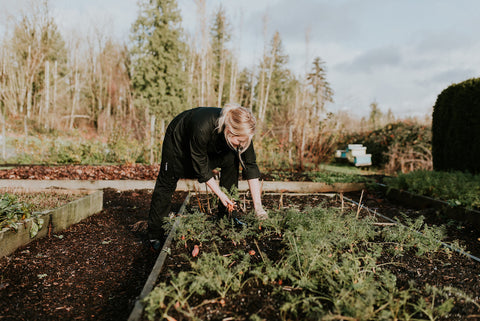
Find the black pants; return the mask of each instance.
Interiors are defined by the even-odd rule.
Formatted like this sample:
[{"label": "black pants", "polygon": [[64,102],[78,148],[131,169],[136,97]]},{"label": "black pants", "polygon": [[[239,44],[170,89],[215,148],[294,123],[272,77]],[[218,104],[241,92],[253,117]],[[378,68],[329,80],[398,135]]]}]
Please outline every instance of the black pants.
[{"label": "black pants", "polygon": [[[171,162],[169,163],[167,157],[161,157],[163,158],[158,176],[155,185],[152,197],[148,221],[148,233],[150,239],[161,239],[166,235],[162,227],[165,218],[167,218],[171,210],[171,204],[172,196],[176,189],[177,183],[180,178],[190,178],[188,177],[177,177]],[[220,181],[220,186],[226,188],[229,192],[233,185],[238,187],[239,171],[239,162],[237,154],[233,150],[209,160],[209,165],[211,170],[221,168]],[[220,201],[219,208],[219,213],[225,213],[226,209]]]}]

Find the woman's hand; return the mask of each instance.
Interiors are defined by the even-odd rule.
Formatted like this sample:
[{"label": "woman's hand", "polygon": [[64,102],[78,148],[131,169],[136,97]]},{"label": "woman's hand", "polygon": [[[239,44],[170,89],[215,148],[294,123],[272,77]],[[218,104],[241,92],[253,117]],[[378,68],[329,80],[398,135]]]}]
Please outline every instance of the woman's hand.
[{"label": "woman's hand", "polygon": [[235,207],[236,203],[229,198],[221,189],[215,179],[212,177],[211,179],[206,182],[207,186],[216,194],[221,202],[226,208],[230,213]]},{"label": "woman's hand", "polygon": [[225,207],[227,209],[229,213],[233,211],[236,206],[236,203],[230,199],[225,195],[227,194],[221,193],[224,194],[220,196],[220,200]]},{"label": "woman's hand", "polygon": [[264,210],[261,204],[259,208],[255,207],[255,213],[256,217],[260,220],[264,220],[269,218],[268,213]]}]

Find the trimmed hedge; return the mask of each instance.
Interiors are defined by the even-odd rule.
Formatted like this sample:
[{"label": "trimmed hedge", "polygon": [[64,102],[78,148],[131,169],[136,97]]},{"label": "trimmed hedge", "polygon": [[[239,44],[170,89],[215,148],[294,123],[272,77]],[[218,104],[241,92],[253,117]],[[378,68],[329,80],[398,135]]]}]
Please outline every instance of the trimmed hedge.
[{"label": "trimmed hedge", "polygon": [[432,146],[433,164],[434,170],[443,171],[468,171],[474,174],[480,173],[480,78],[470,79],[458,84],[454,84],[445,89],[437,98],[434,108],[432,119]]}]

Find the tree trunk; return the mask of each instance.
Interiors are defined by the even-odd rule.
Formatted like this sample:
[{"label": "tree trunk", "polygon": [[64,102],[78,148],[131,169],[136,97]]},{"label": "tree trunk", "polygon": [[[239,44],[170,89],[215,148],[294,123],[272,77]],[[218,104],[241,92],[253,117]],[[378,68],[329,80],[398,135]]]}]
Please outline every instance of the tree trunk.
[{"label": "tree trunk", "polygon": [[45,96],[44,119],[45,125],[44,125],[46,129],[49,129],[49,107],[50,99],[49,95],[50,89],[50,68],[48,59],[45,63]]},{"label": "tree trunk", "polygon": [[225,76],[225,60],[223,47],[222,46],[221,53],[220,71],[219,80],[219,85],[217,102],[217,106],[220,107],[222,106],[223,86],[224,86]]},{"label": "tree trunk", "polygon": [[154,150],[155,132],[155,117],[156,116],[152,115],[150,121],[150,164],[153,164],[154,162]]},{"label": "tree trunk", "polygon": [[76,69],[76,64],[75,67],[75,73],[74,80],[75,78],[73,98],[71,111],[69,128],[72,129],[73,129],[75,115],[75,111],[78,98],[79,77],[79,74],[77,70]]},{"label": "tree trunk", "polygon": [[267,82],[265,96],[262,110],[262,114],[260,117],[262,121],[263,122],[265,118],[266,110],[268,102],[270,85],[271,85],[271,81],[273,72],[273,68],[276,60],[276,52],[278,44],[277,37],[275,37],[274,40],[272,51],[272,55],[270,59],[270,63],[268,73],[269,71]]},{"label": "tree trunk", "polygon": [[229,100],[232,102],[236,102],[237,100],[237,95],[238,93],[236,88],[237,80],[238,67],[236,63],[235,63],[232,58],[232,68],[230,82],[230,87]]}]

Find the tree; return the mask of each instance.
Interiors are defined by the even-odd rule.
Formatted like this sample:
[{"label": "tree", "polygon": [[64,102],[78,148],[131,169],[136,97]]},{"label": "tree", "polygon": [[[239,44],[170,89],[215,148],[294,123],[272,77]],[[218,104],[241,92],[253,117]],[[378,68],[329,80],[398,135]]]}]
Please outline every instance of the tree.
[{"label": "tree", "polygon": [[385,117],[386,117],[386,123],[391,123],[395,122],[395,117],[391,109],[389,108],[387,113]]},{"label": "tree", "polygon": [[225,94],[229,90],[224,90],[226,77],[227,63],[229,55],[225,45],[231,40],[230,27],[226,19],[225,10],[220,6],[217,12],[212,26],[210,31],[211,41],[211,48],[213,56],[213,73],[214,83],[213,85],[217,95],[217,106],[222,106],[225,101]]},{"label": "tree", "polygon": [[[34,1],[29,11],[21,15],[19,21],[15,24],[10,44],[12,55],[8,57],[12,59],[7,65],[16,67],[9,70],[8,82],[9,92],[9,109],[15,114],[19,113],[25,115],[28,119],[38,116],[46,121],[49,110],[49,86],[50,78],[62,77],[66,75],[67,53],[65,44],[53,19],[50,15],[48,1]],[[50,72],[50,66],[55,66],[54,72]]]},{"label": "tree", "polygon": [[99,32],[95,36],[98,48],[94,48],[95,44],[90,41],[90,47],[87,53],[87,61],[85,73],[86,77],[84,95],[89,106],[88,112],[92,124],[99,133],[108,133],[118,125],[118,122],[122,122],[122,127],[128,126],[130,128],[136,128],[136,114],[131,101],[131,91],[130,80],[128,70],[129,66],[128,51],[125,47],[113,41],[109,38],[103,39],[104,38]]},{"label": "tree", "polygon": [[325,64],[320,57],[316,57],[313,62],[313,67],[311,72],[307,74],[307,80],[308,84],[311,88],[312,92],[312,100],[313,110],[312,114],[318,117],[324,111],[326,102],[333,102],[333,91],[330,86],[329,82],[327,81]]},{"label": "tree", "polygon": [[238,103],[243,106],[252,108],[252,90],[254,86],[253,81],[254,76],[252,71],[245,68],[239,73],[238,80],[239,91],[238,94]]},{"label": "tree", "polygon": [[154,115],[160,119],[167,119],[185,109],[186,105],[186,73],[185,69],[186,45],[182,39],[183,33],[181,26],[181,16],[175,0],[144,0],[139,3],[140,11],[139,15],[132,27],[132,40],[134,44],[131,51],[132,59],[132,84],[137,102],[147,109],[146,114]]},{"label": "tree", "polygon": [[272,41],[272,56],[274,59],[273,67],[271,71],[271,78],[268,103],[270,106],[270,111],[282,114],[283,111],[287,111],[288,107],[292,105],[294,100],[296,80],[289,69],[287,67],[289,60],[289,56],[285,54],[282,42],[279,34],[277,31]]},{"label": "tree", "polygon": [[383,113],[381,111],[378,107],[378,103],[376,102],[372,102],[370,105],[370,111],[369,120],[372,130],[376,130],[380,123],[379,123],[382,117],[383,117]]},{"label": "tree", "polygon": [[[284,52],[280,35],[277,30],[272,38],[270,46],[270,55],[265,55],[260,65],[260,70],[262,70],[258,84],[259,89],[257,90],[260,94],[256,95],[259,97],[258,106],[258,117],[261,122],[267,121],[272,111],[279,112],[282,108],[287,106],[287,100],[292,99],[294,91],[290,85],[293,78],[290,71],[286,67],[289,57]],[[268,109],[270,112],[266,113]]]}]

